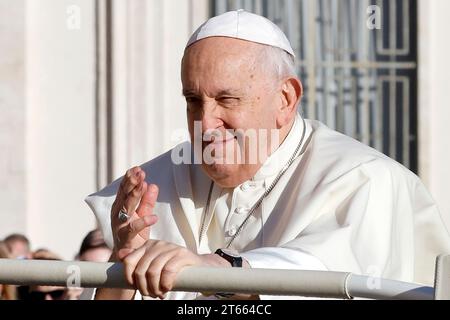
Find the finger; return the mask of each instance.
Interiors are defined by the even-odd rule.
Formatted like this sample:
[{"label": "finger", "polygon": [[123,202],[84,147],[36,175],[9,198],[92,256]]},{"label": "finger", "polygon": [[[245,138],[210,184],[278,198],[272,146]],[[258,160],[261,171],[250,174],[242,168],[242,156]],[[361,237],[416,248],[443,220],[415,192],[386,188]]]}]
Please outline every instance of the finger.
[{"label": "finger", "polygon": [[[119,229],[118,234],[119,240],[120,238],[121,243],[125,243],[132,240],[140,233],[146,228],[152,226],[158,221],[158,217],[154,215],[149,215],[141,218],[136,219],[132,221],[128,224]],[[143,240],[148,240],[147,238]]]},{"label": "finger", "polygon": [[113,229],[118,224],[120,224],[118,217],[119,210],[123,207],[123,203],[124,203],[123,199],[120,195],[119,193],[118,193],[115,200],[112,205],[111,212],[111,221]]},{"label": "finger", "polygon": [[189,266],[196,265],[198,262],[191,257],[184,255],[178,254],[171,258],[165,265],[162,270],[160,278],[160,289],[163,293],[167,293],[167,292],[172,290],[175,283],[176,278],[179,273],[184,267]]},{"label": "finger", "polygon": [[154,206],[155,206],[159,191],[158,186],[154,184],[149,184],[146,191],[143,195],[140,203],[136,211],[137,213],[140,217],[152,214]]},{"label": "finger", "polygon": [[122,187],[119,187],[116,197],[112,205],[111,214],[111,219],[112,223],[117,224],[118,221],[117,217],[120,210],[121,209],[123,208],[126,197],[126,195],[122,189]]},{"label": "finger", "polygon": [[148,287],[146,277],[147,270],[153,259],[157,257],[160,253],[164,251],[164,247],[157,244],[162,244],[157,241],[148,240],[144,246],[145,248],[145,252],[142,256],[138,262],[136,266],[133,274],[134,284],[136,288],[140,291],[142,295],[146,296],[150,296],[154,298],[157,296],[148,291]]},{"label": "finger", "polygon": [[[156,299],[157,295],[153,291],[149,290],[149,285],[147,281],[149,272],[149,267],[154,259],[155,259],[159,256],[164,253],[167,249],[161,246],[155,245],[150,244],[147,248],[145,253],[139,261],[135,269],[134,274],[134,282],[136,287],[142,294],[146,296],[150,296]],[[150,279],[158,275],[152,273],[152,277],[151,275]]]},{"label": "finger", "polygon": [[[137,173],[139,173],[140,168],[139,167],[135,167],[127,171],[120,185],[117,193],[116,198],[113,204],[111,212],[112,220],[113,222],[117,222],[117,217],[119,210],[121,210],[124,206],[125,201],[127,198],[129,192],[127,192],[127,191],[129,187],[127,181],[131,175],[133,175]],[[145,174],[144,172],[144,176],[145,178]]]},{"label": "finger", "polygon": [[140,260],[137,265],[133,275],[134,279],[134,282],[135,286],[143,296],[150,296],[154,298],[156,297],[149,292],[146,280],[146,272],[152,260],[153,258],[154,260],[155,255],[150,253],[147,250],[146,253]]},{"label": "finger", "polygon": [[148,292],[160,298],[160,299],[164,299],[164,295],[166,291],[161,290],[160,280],[162,271],[167,262],[169,261],[177,254],[178,250],[170,250],[159,255],[152,261],[147,268],[146,276]]},{"label": "finger", "polygon": [[125,191],[125,187],[127,183],[128,180],[133,176],[135,176],[139,169],[138,167],[134,167],[130,169],[126,171],[126,172],[122,179],[120,184],[120,188]]},{"label": "finger", "polygon": [[127,213],[131,216],[133,215],[143,195],[147,188],[147,183],[143,181],[141,181],[128,195],[125,200],[124,205],[124,207]]},{"label": "finger", "polygon": [[126,171],[125,177],[128,178],[129,178],[137,173],[140,169],[139,165],[134,167]]},{"label": "finger", "polygon": [[134,279],[134,272],[138,263],[141,258],[145,253],[146,249],[144,245],[134,251],[126,256],[123,260],[124,269],[125,277],[127,281],[130,285],[135,286]]},{"label": "finger", "polygon": [[129,170],[128,170],[121,183],[121,188],[123,192],[124,195],[128,195],[137,185],[145,179],[145,174],[143,170],[139,167],[135,167]]}]

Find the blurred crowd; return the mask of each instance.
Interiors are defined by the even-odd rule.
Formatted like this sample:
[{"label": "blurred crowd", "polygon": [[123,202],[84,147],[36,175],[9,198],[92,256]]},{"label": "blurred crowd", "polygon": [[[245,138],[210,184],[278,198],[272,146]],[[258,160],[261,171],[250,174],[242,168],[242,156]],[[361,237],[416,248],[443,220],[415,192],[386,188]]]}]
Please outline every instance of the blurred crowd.
[{"label": "blurred crowd", "polygon": [[[0,300],[78,300],[83,294],[83,289],[79,288],[72,288],[48,286],[17,286],[0,284]],[[0,242],[0,258],[17,259],[57,260],[62,260],[57,254],[45,248],[41,248],[33,251],[29,240],[25,235],[19,234],[11,234]],[[75,259],[81,261],[106,262],[110,259],[111,252],[104,240],[101,231],[96,229],[86,235],[81,244]]]}]

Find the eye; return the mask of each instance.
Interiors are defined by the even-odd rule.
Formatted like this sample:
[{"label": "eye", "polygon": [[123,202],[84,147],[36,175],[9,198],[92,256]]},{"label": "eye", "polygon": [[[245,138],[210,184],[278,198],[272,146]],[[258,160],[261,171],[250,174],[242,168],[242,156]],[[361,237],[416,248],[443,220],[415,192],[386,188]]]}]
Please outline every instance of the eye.
[{"label": "eye", "polygon": [[224,96],[226,97],[222,97],[218,98],[218,101],[223,104],[231,104],[229,105],[238,104],[240,100],[240,99],[236,97],[232,97]]},{"label": "eye", "polygon": [[193,96],[186,96],[185,99],[187,103],[197,103],[201,100],[197,97]]},{"label": "eye", "polygon": [[191,113],[195,113],[199,110],[201,109],[201,104],[202,106],[201,100],[200,98],[193,96],[186,96],[185,98],[187,106],[187,112]]}]

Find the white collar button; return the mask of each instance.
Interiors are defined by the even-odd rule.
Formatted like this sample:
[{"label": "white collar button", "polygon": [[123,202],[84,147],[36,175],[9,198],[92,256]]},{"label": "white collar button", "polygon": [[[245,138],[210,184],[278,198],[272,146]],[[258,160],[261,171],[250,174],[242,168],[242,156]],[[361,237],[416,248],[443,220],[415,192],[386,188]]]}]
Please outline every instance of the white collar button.
[{"label": "white collar button", "polygon": [[244,192],[255,188],[256,187],[256,183],[252,181],[247,181],[243,183],[240,187],[241,191],[245,191]]},{"label": "white collar button", "polygon": [[235,235],[237,231],[237,227],[234,225],[232,226],[231,226],[227,233],[229,234],[227,235],[231,237]]}]

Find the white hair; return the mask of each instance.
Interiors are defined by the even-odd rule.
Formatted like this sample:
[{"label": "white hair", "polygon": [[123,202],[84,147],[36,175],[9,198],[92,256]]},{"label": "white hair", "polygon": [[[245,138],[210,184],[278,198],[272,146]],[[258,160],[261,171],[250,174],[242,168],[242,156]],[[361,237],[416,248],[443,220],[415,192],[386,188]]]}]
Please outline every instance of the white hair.
[{"label": "white hair", "polygon": [[284,50],[280,48],[266,45],[263,45],[261,51],[261,56],[258,62],[261,66],[263,68],[270,74],[271,73],[277,80],[281,80],[283,78],[292,76],[293,77],[297,77],[295,62],[295,58],[290,54]]}]

